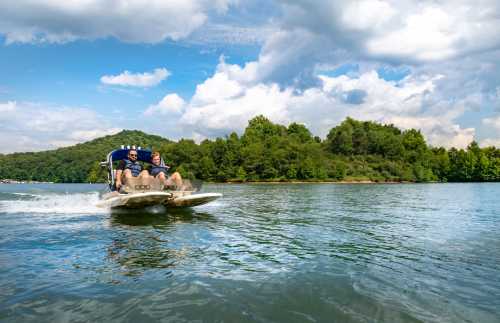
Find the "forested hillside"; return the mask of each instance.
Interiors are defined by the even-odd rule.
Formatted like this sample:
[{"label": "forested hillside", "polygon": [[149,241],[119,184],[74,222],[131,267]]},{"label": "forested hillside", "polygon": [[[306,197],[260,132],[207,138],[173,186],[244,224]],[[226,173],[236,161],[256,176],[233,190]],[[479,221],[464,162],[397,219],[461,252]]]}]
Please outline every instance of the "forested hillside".
[{"label": "forested hillside", "polygon": [[95,182],[98,178],[103,182],[106,177],[106,172],[101,170],[99,162],[105,160],[108,153],[124,144],[134,144],[143,147],[152,147],[157,148],[171,141],[158,136],[149,135],[139,131],[125,130],[117,134],[103,137],[84,143],[73,146],[55,150],[32,153],[17,153],[5,155],[0,155],[0,179],[7,179],[74,183],[83,182]]},{"label": "forested hillside", "polygon": [[0,178],[61,182],[89,182],[104,181],[106,176],[99,166],[99,161],[104,160],[107,153],[123,144],[151,147],[161,151],[167,163],[187,177],[213,181],[338,181],[342,180],[353,181],[367,180],[376,181],[404,181],[417,182],[440,181],[500,181],[500,150],[493,147],[481,148],[474,141],[464,150],[429,147],[421,133],[414,129],[403,131],[391,125],[383,125],[372,122],[362,122],[348,118],[340,125],[331,129],[326,139],[314,137],[305,126],[295,123],[286,126],[275,124],[262,116],[252,119],[241,137],[234,132],[223,138],[203,141],[199,144],[186,139],[175,142],[138,131],[125,131],[71,147],[36,153],[19,153],[0,156]]}]

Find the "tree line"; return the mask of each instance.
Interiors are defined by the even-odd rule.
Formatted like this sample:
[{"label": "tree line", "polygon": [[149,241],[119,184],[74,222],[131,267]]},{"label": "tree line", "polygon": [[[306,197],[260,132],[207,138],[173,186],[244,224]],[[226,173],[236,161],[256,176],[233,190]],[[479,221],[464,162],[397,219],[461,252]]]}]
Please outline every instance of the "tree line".
[{"label": "tree line", "polygon": [[349,118],[330,130],[325,140],[315,136],[302,124],[294,123],[286,126],[273,123],[263,116],[257,116],[251,120],[241,137],[233,132],[225,137],[212,140],[205,140],[198,144],[189,139],[182,139],[176,142],[134,130],[125,130],[115,135],[103,137],[89,142],[51,151],[0,155],[0,178],[57,182],[104,182],[107,173],[99,166],[99,162],[105,160],[107,153],[123,144],[132,144],[160,151],[166,162],[185,177],[219,182],[274,181],[345,181],[412,182],[500,181],[500,150],[493,147],[481,148],[474,141],[465,149],[433,147],[428,145],[420,131],[412,129],[403,131],[392,125],[384,125],[369,121],[359,121]]}]

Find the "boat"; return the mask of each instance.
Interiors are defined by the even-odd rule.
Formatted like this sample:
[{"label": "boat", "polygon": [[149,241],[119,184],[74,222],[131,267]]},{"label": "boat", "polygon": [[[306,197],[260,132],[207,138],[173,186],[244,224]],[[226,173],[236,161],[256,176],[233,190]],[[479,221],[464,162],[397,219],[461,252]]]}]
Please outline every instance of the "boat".
[{"label": "boat", "polygon": [[[196,185],[191,181],[183,179],[184,185],[181,187],[170,186],[166,187],[156,178],[130,178],[118,192],[115,185],[116,180],[115,176],[116,172],[114,165],[117,161],[127,158],[128,152],[131,148],[130,146],[120,148],[112,151],[107,156],[107,160],[100,164],[107,169],[109,192],[102,195],[101,199],[97,205],[98,207],[115,209],[119,208],[130,209],[136,209],[159,205],[163,205],[167,208],[184,208],[202,205],[216,200],[223,195],[219,193],[202,193],[198,192],[200,185]],[[151,164],[151,160],[152,150],[132,147],[138,154],[137,160],[146,164]],[[165,165],[162,158],[160,164]]]}]

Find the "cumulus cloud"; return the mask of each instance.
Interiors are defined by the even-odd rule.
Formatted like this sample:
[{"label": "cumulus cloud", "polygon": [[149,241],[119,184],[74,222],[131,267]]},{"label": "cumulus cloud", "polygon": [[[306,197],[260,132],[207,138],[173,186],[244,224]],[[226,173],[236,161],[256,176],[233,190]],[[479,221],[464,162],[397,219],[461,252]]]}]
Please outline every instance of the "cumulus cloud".
[{"label": "cumulus cloud", "polygon": [[384,122],[394,124],[401,128],[406,129],[420,129],[425,136],[428,143],[435,146],[443,146],[449,148],[454,147],[459,148],[463,148],[473,141],[475,136],[475,128],[463,128],[456,123],[455,124],[453,119],[446,116],[408,116],[404,117],[396,116],[388,116],[384,118]]},{"label": "cumulus cloud", "polygon": [[258,26],[243,26],[231,24],[219,24],[207,22],[203,27],[196,30],[188,37],[188,42],[196,44],[205,45],[207,44],[219,46],[230,45],[260,45],[264,43],[268,36],[276,31],[274,27],[270,25]]},{"label": "cumulus cloud", "polygon": [[0,33],[5,35],[7,43],[19,42],[26,43],[40,42],[61,43],[82,39],[93,39],[109,37],[115,37],[126,42],[134,42],[157,43],[167,39],[177,40],[185,37],[205,23],[210,12],[225,13],[233,0],[217,0],[213,1],[197,0],[175,0],[171,1],[155,0],[150,1],[142,0],[133,0],[101,1],[97,0],[77,1],[58,1],[44,0],[40,1],[20,0],[15,2],[7,1],[0,1]]},{"label": "cumulus cloud", "polygon": [[293,86],[299,88],[305,88],[318,85],[318,80],[315,74],[315,68],[317,64],[321,62],[334,60],[337,54],[335,51],[325,50],[331,48],[331,42],[328,38],[304,29],[295,29],[290,31],[286,30],[282,30],[272,33],[266,41],[256,61],[247,62],[243,67],[232,65],[219,65],[219,68],[226,68],[231,77],[249,84],[274,82],[288,86]]},{"label": "cumulus cloud", "polygon": [[445,59],[466,54],[500,47],[500,37],[496,31],[500,23],[499,2],[494,0],[481,0],[477,2],[448,0],[442,1],[402,1],[398,2],[377,0],[370,0],[338,2],[330,1],[290,1],[284,5],[284,29],[291,30],[300,27],[311,31],[316,34],[323,34],[334,39],[336,46],[358,50],[360,56],[379,58],[385,56],[408,61],[429,61]]},{"label": "cumulus cloud", "polygon": [[[461,126],[460,118],[467,112],[477,112],[491,104],[497,96],[500,38],[494,29],[500,24],[498,2],[485,0],[474,4],[464,1],[411,1],[395,2],[376,0],[349,2],[319,1],[283,1],[283,16],[278,21],[279,29],[268,36],[257,59],[241,66],[228,64],[222,58],[214,75],[198,86],[193,97],[187,105],[181,121],[195,128],[197,135],[212,136],[234,130],[242,130],[248,119],[257,114],[264,114],[276,122],[305,122],[316,134],[324,135],[326,131],[348,115],[358,119],[394,123],[401,128],[420,128],[432,145],[464,147],[476,137],[476,128]],[[360,69],[355,74],[334,77],[318,76],[318,70],[328,71],[349,62],[356,62]],[[408,72],[405,78],[396,82],[387,81],[375,71],[382,68],[403,66]]]},{"label": "cumulus cloud", "polygon": [[[458,102],[471,93],[484,96],[492,96],[500,81],[500,35],[495,31],[500,24],[500,5],[497,1],[487,0],[472,4],[466,1],[405,1],[397,2],[377,0],[369,0],[345,2],[325,1],[291,1],[282,1],[283,15],[277,22],[279,29],[269,35],[257,59],[231,71],[233,79],[247,78],[247,83],[277,83],[284,87],[292,86],[299,90],[320,86],[316,74],[334,70],[344,64],[356,64],[360,74],[375,69],[398,68],[402,67],[415,77],[419,75],[444,75],[446,80],[436,85],[440,88],[434,92]],[[350,96],[345,99],[352,102],[363,100],[358,96]]]},{"label": "cumulus cloud", "polygon": [[11,112],[15,110],[16,108],[16,102],[12,101],[7,101],[9,102],[1,103],[0,104],[0,112],[2,113],[7,112]]},{"label": "cumulus cloud", "polygon": [[[257,114],[264,114],[276,122],[285,123],[295,121],[304,123],[316,134],[324,136],[328,130],[346,117],[392,123],[404,128],[420,128],[431,144],[464,147],[481,131],[462,124],[465,115],[493,108],[500,109],[500,34],[496,31],[500,25],[500,2],[493,0],[464,1],[406,0],[402,1],[370,0],[349,1],[295,0],[280,1],[276,6],[283,11],[257,27],[227,25],[208,20],[209,12],[226,13],[233,0],[154,1],[143,7],[141,0],[117,1],[116,6],[105,11],[103,2],[91,1],[67,4],[45,1],[23,7],[24,1],[0,4],[0,33],[4,34],[7,42],[63,42],[84,38],[115,37],[123,41],[157,43],[167,38],[178,40],[192,34],[192,39],[234,44],[248,43],[263,44],[258,57],[241,65],[227,64],[223,56],[214,74],[196,87],[195,95],[186,102],[176,94],[170,94],[144,111],[146,116],[178,115],[183,125],[189,125],[197,138],[226,134],[233,130],[241,131],[246,125],[247,120]],[[110,83],[126,85],[144,84],[139,74],[125,73],[103,77]],[[384,69],[405,69],[405,75],[391,82],[379,72]],[[358,67],[355,72],[339,76],[336,69],[346,64],[353,64]],[[483,125],[493,127],[493,123],[484,120]],[[200,29],[201,24],[210,27],[205,31]],[[478,116],[476,126],[481,124]]]},{"label": "cumulus cloud", "polygon": [[490,134],[492,134],[496,135],[495,137],[491,137],[485,138],[479,141],[480,145],[483,146],[492,146],[499,147],[500,149],[500,116],[496,116],[494,117],[486,118],[482,119],[482,124],[485,129],[486,127],[486,130],[490,130]]},{"label": "cumulus cloud", "polygon": [[289,120],[287,113],[287,104],[290,100],[292,96],[291,90],[287,90],[281,91],[277,84],[269,85],[259,84],[245,89],[241,96],[231,97],[212,97],[208,100],[203,102],[199,101],[188,106],[181,119],[181,123],[188,125],[195,130],[197,135],[211,136],[228,134],[231,130],[241,132],[246,125],[248,120],[254,116],[259,114],[263,114],[269,117],[274,121],[284,123]]},{"label": "cumulus cloud", "polygon": [[480,145],[483,147],[489,147],[494,146],[492,147],[500,148],[500,138],[487,138],[480,141]]},{"label": "cumulus cloud", "polygon": [[500,131],[500,116],[497,117],[487,118],[486,118],[482,120],[482,122],[484,125],[491,126],[497,130]]},{"label": "cumulus cloud", "polygon": [[130,73],[129,71],[125,71],[118,75],[103,75],[100,79],[103,84],[112,85],[126,86],[139,87],[150,87],[158,85],[162,81],[166,79],[170,74],[168,70],[164,68],[156,68],[153,72],[137,73]]},{"label": "cumulus cloud", "polygon": [[122,129],[106,127],[106,122],[103,122],[102,117],[91,110],[82,108],[45,106],[38,104],[12,101],[0,103],[0,151],[0,153],[7,153],[21,151],[37,151],[50,149],[54,149],[59,147],[72,145],[106,135],[117,133]]},{"label": "cumulus cloud", "polygon": [[181,113],[186,103],[181,97],[174,93],[175,94],[168,94],[157,104],[149,106],[144,113],[144,115],[149,116],[157,114],[162,115],[166,115],[177,114]]},{"label": "cumulus cloud", "polygon": [[[332,127],[337,125],[348,116],[361,120],[372,120],[384,123],[392,123],[404,129],[413,128],[421,129],[430,144],[438,146],[447,146],[464,147],[473,140],[475,133],[474,128],[462,128],[455,120],[468,108],[466,100],[452,101],[437,100],[435,92],[438,84],[444,77],[440,75],[409,76],[399,82],[383,80],[373,69],[355,77],[344,75],[336,77],[320,76],[320,85],[299,91],[292,86],[283,87],[276,83],[255,82],[250,68],[228,64],[222,59],[214,75],[197,86],[195,93],[188,103],[182,101],[183,111],[180,123],[194,130],[193,136],[204,137],[220,136],[232,131],[243,132],[248,120],[261,113],[275,122],[285,124],[292,122],[302,122],[316,134],[324,137]],[[158,111],[165,98],[159,104],[148,109],[147,114]]]},{"label": "cumulus cloud", "polygon": [[[329,1],[290,1],[282,1],[282,15],[274,19],[273,28],[269,30],[257,60],[245,63],[239,70],[232,71],[233,78],[246,78],[247,83],[274,82],[284,86],[292,86],[302,89],[319,85],[316,75],[319,67],[330,66],[335,67],[349,61],[364,64],[377,64],[381,66],[406,64],[421,66],[427,63],[440,62],[446,59],[457,59],[482,52],[500,49],[500,37],[495,28],[500,25],[500,19],[496,13],[500,11],[499,4],[491,0],[482,0],[479,5],[464,1],[410,1],[394,2],[378,0],[369,0],[345,2]],[[498,71],[498,54],[492,59],[493,69]],[[480,59],[474,61],[477,70]],[[461,61],[456,61],[456,66],[460,66]]]}]

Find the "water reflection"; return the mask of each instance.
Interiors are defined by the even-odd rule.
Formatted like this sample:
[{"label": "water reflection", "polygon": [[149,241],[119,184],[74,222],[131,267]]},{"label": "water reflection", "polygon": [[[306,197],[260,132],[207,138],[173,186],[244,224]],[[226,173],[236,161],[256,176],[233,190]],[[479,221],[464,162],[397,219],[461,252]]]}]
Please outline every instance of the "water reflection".
[{"label": "water reflection", "polygon": [[180,208],[167,210],[164,206],[156,206],[154,207],[139,209],[113,209],[111,213],[110,224],[112,226],[119,226],[123,225],[130,226],[153,226],[162,225],[167,226],[176,223],[194,223],[200,221],[215,222],[217,221],[215,217],[209,213],[196,211],[191,208]]},{"label": "water reflection", "polygon": [[204,212],[200,212],[190,209],[178,209],[161,212],[157,209],[148,209],[126,210],[114,210],[111,216],[109,222],[111,228],[115,231],[110,244],[107,248],[106,258],[117,265],[121,274],[125,276],[138,277],[144,275],[149,269],[155,269],[154,273],[169,277],[173,275],[172,270],[186,260],[192,259],[196,251],[191,244],[193,238],[189,236],[191,232],[186,225],[209,222],[215,223],[217,219],[212,215]]}]

